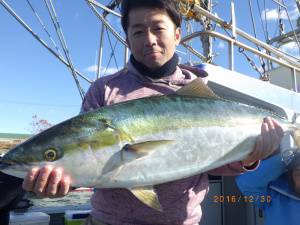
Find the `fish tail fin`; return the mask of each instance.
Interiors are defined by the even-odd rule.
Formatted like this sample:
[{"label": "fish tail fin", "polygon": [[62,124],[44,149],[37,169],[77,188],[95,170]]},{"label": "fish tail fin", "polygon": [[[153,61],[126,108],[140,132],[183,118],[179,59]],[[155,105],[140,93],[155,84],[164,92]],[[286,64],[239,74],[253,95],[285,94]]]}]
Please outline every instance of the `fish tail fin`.
[{"label": "fish tail fin", "polygon": [[295,143],[298,148],[300,148],[300,127],[297,126],[293,132],[293,138]]},{"label": "fish tail fin", "polygon": [[[296,119],[293,119],[291,123],[285,125],[288,125],[283,127],[286,127],[284,128],[285,132],[283,133],[288,134],[289,134],[293,137],[295,145],[300,149],[300,123],[298,123],[297,124]],[[288,129],[285,129],[286,128]]]}]

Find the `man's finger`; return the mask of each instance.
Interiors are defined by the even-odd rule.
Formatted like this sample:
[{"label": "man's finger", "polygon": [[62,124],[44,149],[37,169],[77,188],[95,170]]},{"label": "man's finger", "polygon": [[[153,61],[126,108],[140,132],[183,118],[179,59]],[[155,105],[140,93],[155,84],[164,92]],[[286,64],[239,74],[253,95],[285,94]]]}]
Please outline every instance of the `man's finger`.
[{"label": "man's finger", "polygon": [[45,193],[44,193],[46,189],[47,184],[49,179],[49,177],[53,169],[51,166],[46,166],[42,168],[41,168],[35,184],[34,189],[33,189],[36,194],[40,197],[45,197]]},{"label": "man's finger", "polygon": [[261,133],[263,142],[263,146],[262,151],[266,152],[270,151],[271,147],[270,139],[272,138],[270,136],[268,124],[264,122],[261,127]]},{"label": "man's finger", "polygon": [[280,139],[284,136],[284,132],[283,129],[279,123],[279,122],[273,119],[274,120],[272,120],[275,127],[276,131],[277,134]]},{"label": "man's finger", "polygon": [[272,119],[269,116],[266,120],[267,126],[268,124],[269,131],[269,135],[270,139],[269,140],[265,140],[269,142],[270,147],[269,151],[265,151],[265,157],[269,156],[271,154],[277,149],[280,142],[280,139],[276,131],[276,129]]},{"label": "man's finger", "polygon": [[33,191],[34,186],[38,175],[39,173],[39,168],[32,168],[27,174],[22,184],[22,188],[26,191]]},{"label": "man's finger", "polygon": [[252,152],[243,160],[243,164],[246,166],[247,166],[255,162],[260,159],[260,155],[262,150],[263,144],[262,136],[258,136],[257,140],[256,141],[255,146]]},{"label": "man's finger", "polygon": [[57,168],[53,170],[50,175],[48,184],[47,185],[45,193],[47,197],[48,197],[52,198],[56,196],[59,188],[59,184],[62,178],[62,170],[61,168]]},{"label": "man's finger", "polygon": [[69,192],[70,186],[70,178],[67,176],[63,178],[60,183],[59,188],[57,195],[57,197],[64,197]]}]

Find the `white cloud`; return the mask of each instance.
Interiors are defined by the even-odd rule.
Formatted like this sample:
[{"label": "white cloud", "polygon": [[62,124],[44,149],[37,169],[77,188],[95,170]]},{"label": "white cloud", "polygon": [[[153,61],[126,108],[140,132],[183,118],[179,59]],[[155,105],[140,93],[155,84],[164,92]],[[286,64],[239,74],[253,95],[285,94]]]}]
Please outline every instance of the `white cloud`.
[{"label": "white cloud", "polygon": [[277,9],[271,9],[273,10],[268,9],[267,10],[263,10],[261,14],[261,16],[265,21],[265,17],[268,20],[274,20],[278,19],[279,14]]},{"label": "white cloud", "polygon": [[224,42],[220,41],[217,45],[217,48],[220,49],[225,49],[225,47],[226,47]]},{"label": "white cloud", "polygon": [[295,42],[291,42],[289,43],[284,45],[280,47],[281,50],[287,53],[296,57],[300,57],[299,49],[297,43]]},{"label": "white cloud", "polygon": [[[262,17],[265,21],[265,12],[266,14],[266,19],[269,20],[277,20],[279,15],[279,13],[277,9],[265,9],[267,10],[263,10],[261,14]],[[288,7],[291,10],[288,10],[289,14],[291,20],[297,20],[299,16],[299,12],[297,6],[295,5]],[[285,10],[283,9],[281,12],[281,18],[284,20],[288,20],[288,16]]]},{"label": "white cloud", "polygon": [[94,65],[90,66],[84,69],[85,72],[88,72],[93,73],[97,71],[97,65]]},{"label": "white cloud", "polygon": [[[100,68],[101,73],[106,73],[103,75],[107,75],[115,73],[119,70],[118,69],[114,67],[110,67],[106,69],[105,67],[101,67],[101,70]],[[98,66],[97,65],[93,65],[91,66],[90,66],[84,69],[85,72],[94,73],[98,72],[97,71]]]}]

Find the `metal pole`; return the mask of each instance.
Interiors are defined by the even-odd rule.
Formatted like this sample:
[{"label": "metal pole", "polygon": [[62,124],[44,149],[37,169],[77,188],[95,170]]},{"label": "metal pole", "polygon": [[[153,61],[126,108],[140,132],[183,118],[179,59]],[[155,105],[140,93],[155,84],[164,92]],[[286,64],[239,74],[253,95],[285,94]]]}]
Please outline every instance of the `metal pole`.
[{"label": "metal pole", "polygon": [[[232,27],[232,31],[233,39],[236,39],[237,35],[236,37],[236,24],[235,9],[234,0],[231,0],[231,15]],[[230,48],[229,51],[229,58],[230,60],[229,64],[230,70],[234,71],[234,44],[231,40],[229,47]]]},{"label": "metal pole", "polygon": [[[235,45],[253,53],[256,55],[261,56],[272,61],[273,62],[291,69],[294,68],[298,71],[300,72],[300,64],[296,65],[286,62],[280,59],[278,59],[263,52],[249,46],[248,45],[231,38],[220,33],[213,31],[201,31],[199,32],[195,32],[192,34],[185,37],[181,40],[181,44],[184,46],[186,45],[185,42],[187,42],[191,39],[195,38],[202,35],[206,35],[208,34],[213,37],[219,38],[228,42],[228,43],[232,42]],[[195,54],[194,51],[196,50],[187,48],[190,51]]]},{"label": "metal pole", "polygon": [[[246,39],[262,47],[268,51],[272,53],[278,57],[283,59],[285,60],[291,64],[299,68],[300,68],[300,63],[297,62],[293,60],[288,57],[283,53],[282,53],[272,46],[269,45],[257,39],[238,28],[236,28],[236,33]],[[215,15],[200,7],[196,5],[194,5],[194,9],[196,14],[206,16],[214,21],[223,27],[227,29],[231,29],[232,31],[232,25],[221,19]]]},{"label": "metal pole", "polygon": [[294,81],[293,87],[294,85],[294,91],[297,92],[298,92],[297,78],[296,75],[296,69],[294,68],[292,69],[293,73],[292,71],[293,79],[293,83]]},{"label": "metal pole", "polygon": [[125,47],[125,51],[124,64],[124,69],[126,67],[129,57],[129,49],[126,45]]},{"label": "metal pole", "polygon": [[105,25],[102,23],[100,34],[100,38],[99,51],[98,57],[97,72],[97,79],[101,78],[100,77],[102,62],[103,49],[103,45],[104,33]]},{"label": "metal pole", "polygon": [[234,43],[235,42],[231,41],[229,43],[229,60],[230,58],[229,63],[229,69],[233,71],[234,71]]},{"label": "metal pole", "polygon": [[[203,51],[203,55],[204,55],[206,59],[203,61],[210,61],[212,56],[212,40],[210,36],[205,36],[205,35],[200,37],[201,39]],[[207,17],[202,16],[201,20],[202,20],[204,28],[204,30],[208,30],[211,29],[210,25],[209,27],[211,20]],[[212,4],[211,0],[205,0],[204,2],[203,0],[202,7],[203,7],[208,11],[210,12],[212,8]],[[190,44],[189,46],[191,46]]]},{"label": "metal pole", "polygon": [[235,9],[234,0],[231,0],[231,17],[232,23],[231,21],[232,27],[232,33],[234,40],[236,37],[236,22]]}]

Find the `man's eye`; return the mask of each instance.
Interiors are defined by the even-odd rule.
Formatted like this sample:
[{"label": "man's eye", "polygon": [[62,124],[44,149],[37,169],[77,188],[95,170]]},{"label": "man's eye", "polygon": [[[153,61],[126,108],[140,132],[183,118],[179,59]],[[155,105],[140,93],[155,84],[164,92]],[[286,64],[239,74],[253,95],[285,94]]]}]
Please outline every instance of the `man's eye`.
[{"label": "man's eye", "polygon": [[158,27],[154,30],[161,31],[166,29],[163,27]]},{"label": "man's eye", "polygon": [[134,32],[133,33],[134,36],[138,36],[144,33],[141,31],[136,31]]}]

